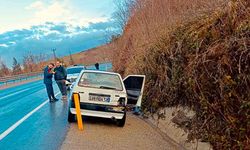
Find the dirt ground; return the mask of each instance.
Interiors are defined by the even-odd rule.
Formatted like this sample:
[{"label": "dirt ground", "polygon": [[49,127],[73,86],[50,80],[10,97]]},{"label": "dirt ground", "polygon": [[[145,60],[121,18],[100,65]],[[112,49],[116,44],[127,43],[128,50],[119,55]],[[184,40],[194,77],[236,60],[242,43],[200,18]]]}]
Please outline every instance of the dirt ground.
[{"label": "dirt ground", "polygon": [[141,119],[131,114],[128,114],[126,124],[123,128],[116,126],[115,122],[107,119],[91,118],[83,118],[84,126],[84,131],[79,131],[78,128],[77,123],[71,123],[66,137],[61,147],[61,150],[80,150],[84,149],[91,150],[109,150],[111,149],[118,150],[172,150],[179,149],[172,141],[165,138],[160,134],[151,126]]},{"label": "dirt ground", "polygon": [[188,140],[188,132],[185,132],[182,128],[178,127],[178,125],[174,123],[173,122],[172,120],[179,110],[184,112],[186,116],[191,117],[195,115],[195,113],[189,109],[188,108],[178,107],[172,107],[170,108],[165,108],[165,118],[163,119],[157,120],[157,115],[154,115],[154,118],[150,117],[147,119],[146,120],[148,124],[151,124],[156,127],[164,134],[168,136],[176,142],[183,147],[188,150],[212,150],[212,148],[210,144],[208,143],[202,142],[195,140],[190,142],[186,141]]}]

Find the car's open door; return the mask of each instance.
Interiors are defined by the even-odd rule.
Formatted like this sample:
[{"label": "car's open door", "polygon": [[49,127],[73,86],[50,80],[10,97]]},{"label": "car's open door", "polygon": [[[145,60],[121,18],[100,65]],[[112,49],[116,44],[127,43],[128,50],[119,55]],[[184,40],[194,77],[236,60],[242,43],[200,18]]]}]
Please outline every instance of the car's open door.
[{"label": "car's open door", "polygon": [[137,107],[141,107],[143,93],[145,82],[145,75],[130,75],[123,79],[125,80],[123,80],[127,93],[128,99],[127,104],[132,104],[136,106]]}]

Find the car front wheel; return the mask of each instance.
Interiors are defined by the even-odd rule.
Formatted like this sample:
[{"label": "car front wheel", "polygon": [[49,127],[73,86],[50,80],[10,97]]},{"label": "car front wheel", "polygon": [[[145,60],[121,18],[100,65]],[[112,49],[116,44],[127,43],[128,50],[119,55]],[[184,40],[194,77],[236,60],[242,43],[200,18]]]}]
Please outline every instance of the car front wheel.
[{"label": "car front wheel", "polygon": [[120,127],[124,127],[126,120],[126,113],[125,111],[123,118],[122,119],[118,119],[117,121],[117,125]]}]

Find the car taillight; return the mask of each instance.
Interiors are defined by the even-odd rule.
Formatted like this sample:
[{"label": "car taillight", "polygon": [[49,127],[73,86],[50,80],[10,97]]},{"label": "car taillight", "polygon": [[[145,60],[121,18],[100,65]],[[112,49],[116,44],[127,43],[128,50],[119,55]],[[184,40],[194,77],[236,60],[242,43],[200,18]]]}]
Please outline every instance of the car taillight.
[{"label": "car taillight", "polygon": [[124,97],[120,97],[118,101],[118,104],[121,106],[125,106],[125,98]]}]

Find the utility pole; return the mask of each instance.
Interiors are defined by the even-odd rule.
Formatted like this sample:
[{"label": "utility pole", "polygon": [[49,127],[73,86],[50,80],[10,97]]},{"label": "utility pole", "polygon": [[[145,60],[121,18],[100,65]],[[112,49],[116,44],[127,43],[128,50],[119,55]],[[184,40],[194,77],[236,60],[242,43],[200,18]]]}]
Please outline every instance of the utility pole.
[{"label": "utility pole", "polygon": [[56,62],[56,48],[54,48],[52,49],[54,58],[55,64]]},{"label": "utility pole", "polygon": [[70,58],[70,65],[74,65],[74,62],[73,57],[71,51],[72,50],[69,50]]}]

